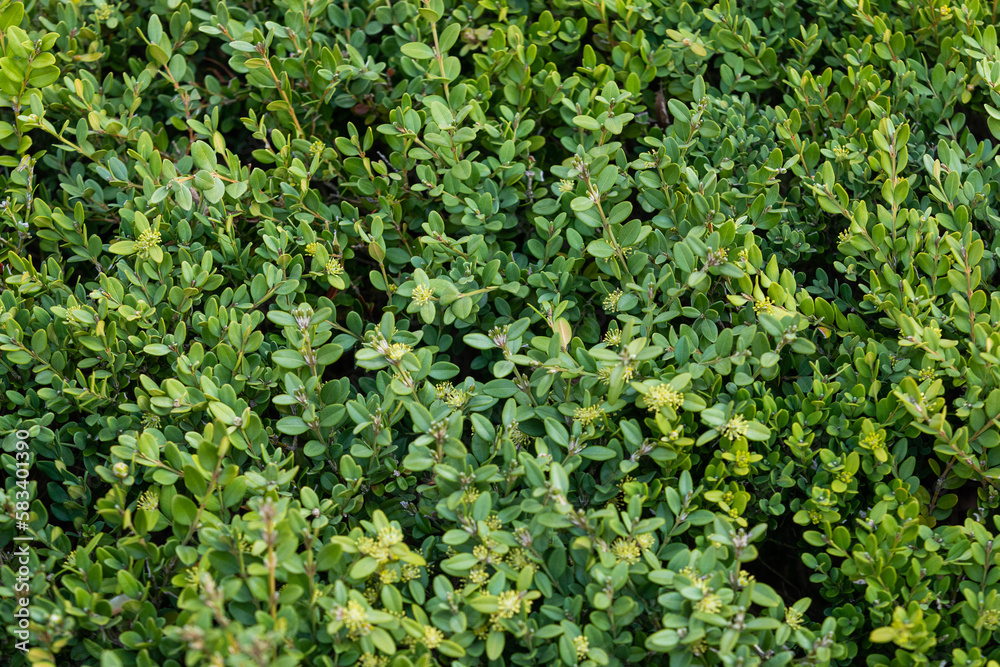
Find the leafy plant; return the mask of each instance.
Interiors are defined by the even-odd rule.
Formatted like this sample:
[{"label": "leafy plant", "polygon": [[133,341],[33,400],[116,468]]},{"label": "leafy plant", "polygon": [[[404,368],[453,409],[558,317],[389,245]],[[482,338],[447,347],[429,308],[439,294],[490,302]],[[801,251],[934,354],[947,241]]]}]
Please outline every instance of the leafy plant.
[{"label": "leafy plant", "polygon": [[0,618],[13,629],[20,590],[14,536],[30,537],[30,651],[6,630],[0,643],[12,664],[130,666],[229,665],[408,667],[432,665],[952,665],[996,667],[1000,658],[1000,291],[997,287],[1000,55],[991,3],[779,2],[444,0],[222,2],[0,2],[0,205],[3,488],[0,492]]}]

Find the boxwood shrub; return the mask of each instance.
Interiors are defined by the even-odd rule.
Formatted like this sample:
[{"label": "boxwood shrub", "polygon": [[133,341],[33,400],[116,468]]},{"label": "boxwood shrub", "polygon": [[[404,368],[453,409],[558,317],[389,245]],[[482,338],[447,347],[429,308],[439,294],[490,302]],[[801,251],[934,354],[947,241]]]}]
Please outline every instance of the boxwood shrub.
[{"label": "boxwood shrub", "polygon": [[980,0],[279,0],[3,0],[0,4],[0,324],[3,482],[0,486],[0,651],[10,664],[148,667],[527,665],[824,665],[997,667],[1000,656],[1000,292],[998,288],[1000,69],[997,3]]}]

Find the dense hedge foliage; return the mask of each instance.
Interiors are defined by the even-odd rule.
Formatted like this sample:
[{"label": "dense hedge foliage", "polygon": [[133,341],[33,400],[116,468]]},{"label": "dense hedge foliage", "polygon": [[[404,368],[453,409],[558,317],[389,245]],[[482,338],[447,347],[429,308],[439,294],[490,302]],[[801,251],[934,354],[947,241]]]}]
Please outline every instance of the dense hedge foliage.
[{"label": "dense hedge foliage", "polygon": [[[0,620],[16,626],[15,518],[27,509],[31,549],[31,652],[22,655],[9,628],[0,637],[0,652],[15,664],[129,666],[727,665],[993,665],[1000,659],[1000,312],[998,164],[1000,73],[997,2],[934,0],[552,0],[73,0],[3,1],[0,7],[0,169],[2,458]],[[30,478],[16,475],[22,441],[30,442]]]}]

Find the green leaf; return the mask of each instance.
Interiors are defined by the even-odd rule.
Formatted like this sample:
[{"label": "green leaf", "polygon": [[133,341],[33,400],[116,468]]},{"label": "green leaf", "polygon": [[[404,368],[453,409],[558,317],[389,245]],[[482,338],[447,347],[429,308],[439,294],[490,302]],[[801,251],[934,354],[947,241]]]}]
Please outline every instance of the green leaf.
[{"label": "green leaf", "polygon": [[464,648],[455,641],[447,640],[442,641],[437,650],[444,655],[455,658],[460,658],[465,656],[466,652]]},{"label": "green leaf", "polygon": [[487,638],[486,647],[487,658],[491,660],[496,660],[502,655],[505,644],[505,633],[494,630],[491,630]]},{"label": "green leaf", "polygon": [[770,429],[756,421],[750,421],[747,425],[747,430],[745,436],[748,440],[761,441],[765,441],[769,439],[771,435]]},{"label": "green leaf", "polygon": [[0,15],[0,30],[5,31],[11,26],[19,25],[24,15],[24,10],[22,2],[13,2],[6,5]]},{"label": "green leaf", "polygon": [[200,169],[213,172],[217,169],[216,152],[206,143],[200,140],[195,142],[190,146],[190,151],[195,164]]},{"label": "green leaf", "polygon": [[157,44],[159,43],[163,35],[161,22],[159,16],[154,13],[149,19],[147,31],[147,37],[150,43]]},{"label": "green leaf", "polygon": [[378,566],[378,561],[371,557],[364,557],[356,562],[352,567],[349,573],[350,577],[357,580],[363,580],[375,572]]},{"label": "green leaf", "polygon": [[754,582],[751,597],[752,601],[756,604],[766,607],[778,607],[781,603],[781,599],[774,590],[774,589],[767,585],[759,582]]},{"label": "green leaf", "polygon": [[396,651],[396,645],[391,635],[384,628],[376,627],[371,630],[370,637],[375,647],[380,651],[388,655],[393,655]]},{"label": "green leaf", "polygon": [[340,560],[342,555],[343,549],[339,544],[333,543],[326,543],[320,550],[316,558],[317,571],[327,571],[333,568]]},{"label": "green leaf", "polygon": [[881,627],[874,630],[870,633],[870,641],[874,643],[885,643],[892,642],[895,638],[897,633],[892,627]]},{"label": "green leaf", "polygon": [[275,363],[284,368],[293,369],[299,368],[306,365],[305,359],[297,350],[278,350],[271,354],[271,358]]},{"label": "green leaf", "polygon": [[419,60],[424,60],[434,58],[434,50],[429,46],[420,42],[411,42],[402,45],[399,50],[406,56]]},{"label": "green leaf", "polygon": [[175,495],[172,502],[171,507],[172,520],[181,525],[188,526],[193,523],[197,515],[197,507],[188,497],[181,495]]},{"label": "green leaf", "polygon": [[602,240],[600,239],[593,241],[589,244],[587,249],[590,254],[596,257],[604,259],[614,256],[615,252],[613,248],[609,244]]},{"label": "green leaf", "polygon": [[584,129],[595,131],[601,131],[601,125],[595,119],[585,115],[576,115],[573,120],[576,125]]},{"label": "green leaf", "polygon": [[288,416],[278,420],[276,427],[281,432],[290,435],[299,435],[310,430],[310,428],[302,418],[297,416]]},{"label": "green leaf", "polygon": [[59,68],[52,66],[47,67],[33,68],[29,76],[28,81],[30,85],[36,88],[44,88],[50,86],[58,80],[60,73]]},{"label": "green leaf", "polygon": [[471,333],[465,335],[463,338],[464,342],[471,347],[482,350],[496,349],[496,346],[490,338],[482,334]]},{"label": "green leaf", "polygon": [[115,254],[125,255],[134,254],[136,245],[134,241],[126,240],[114,243],[109,247],[109,251]]}]

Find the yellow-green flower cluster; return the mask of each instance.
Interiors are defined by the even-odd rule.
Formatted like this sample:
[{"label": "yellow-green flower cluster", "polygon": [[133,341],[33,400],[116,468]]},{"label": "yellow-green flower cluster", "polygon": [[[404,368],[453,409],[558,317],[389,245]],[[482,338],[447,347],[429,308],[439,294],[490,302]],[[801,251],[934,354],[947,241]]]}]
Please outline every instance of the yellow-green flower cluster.
[{"label": "yellow-green flower cluster", "polygon": [[395,526],[388,526],[379,530],[377,534],[379,543],[386,548],[389,548],[404,541],[402,530]]},{"label": "yellow-green flower cluster", "polygon": [[617,538],[612,545],[612,552],[615,557],[617,562],[624,562],[631,565],[639,562],[641,555],[640,545],[634,540],[622,538]]},{"label": "yellow-green flower cluster", "polygon": [[361,667],[387,667],[389,661],[389,657],[378,656],[369,652],[362,653],[362,655],[358,664]]},{"label": "yellow-green flower cluster", "polygon": [[683,403],[684,399],[683,394],[675,390],[669,384],[660,384],[651,388],[649,392],[645,397],[645,401],[649,411],[656,412],[665,407],[671,408],[675,410],[679,409]]},{"label": "yellow-green flower cluster", "polygon": [[371,631],[372,627],[371,623],[366,620],[366,612],[363,606],[355,600],[351,600],[344,606],[335,608],[334,615],[336,619],[342,621],[351,635],[366,635]]},{"label": "yellow-green flower cluster", "polygon": [[[199,589],[201,584],[201,571],[197,568],[189,568],[184,573],[184,577],[185,581],[189,586],[193,586],[195,589]],[[75,554],[75,549],[70,555],[70,560]]]},{"label": "yellow-green flower cluster", "polygon": [[754,303],[754,313],[763,313],[770,314],[773,310],[773,303],[770,298],[766,297],[756,300]]},{"label": "yellow-green flower cluster", "polygon": [[684,568],[686,569],[681,573],[691,579],[694,587],[701,591],[704,596],[710,593],[709,581],[710,577],[709,575],[700,575],[691,568]]},{"label": "yellow-green flower cluster", "polygon": [[803,613],[792,607],[786,607],[784,622],[791,628],[796,630],[802,628]]},{"label": "yellow-green flower cluster", "polygon": [[137,509],[149,511],[158,509],[159,497],[148,489],[139,498],[136,505]]},{"label": "yellow-green flower cluster", "polygon": [[489,576],[485,568],[480,565],[477,565],[471,569],[468,578],[471,584],[480,586],[488,582]]},{"label": "yellow-green flower cluster", "polygon": [[597,406],[585,407],[577,408],[574,413],[574,419],[579,422],[584,426],[588,426],[602,417],[605,413]]},{"label": "yellow-green flower cluster", "polygon": [[412,349],[409,345],[402,343],[394,343],[389,345],[385,356],[389,359],[395,361],[401,360],[405,354],[409,353]]},{"label": "yellow-green flower cluster", "polygon": [[391,547],[403,541],[403,535],[401,530],[394,526],[388,526],[379,530],[375,539],[366,536],[358,539],[356,543],[357,548],[362,554],[374,558],[380,565],[396,559],[391,552]]},{"label": "yellow-green flower cluster", "polygon": [[160,245],[161,239],[161,234],[157,231],[151,228],[142,231],[135,244],[136,250],[141,253],[146,252]]},{"label": "yellow-green flower cluster", "polygon": [[456,409],[462,408],[473,395],[463,389],[454,387],[451,382],[441,382],[434,386],[436,399],[441,400]]},{"label": "yellow-green flower cluster", "polygon": [[114,7],[107,5],[99,5],[95,11],[95,18],[99,21],[105,21],[110,18],[114,15]]},{"label": "yellow-green flower cluster", "polygon": [[699,612],[709,614],[717,614],[722,610],[723,604],[721,597],[714,593],[708,593],[700,600],[695,603],[695,609]]},{"label": "yellow-green flower cluster", "polygon": [[587,657],[589,650],[589,641],[585,636],[581,635],[573,639],[574,648],[576,652],[577,661],[583,660]]},{"label": "yellow-green flower cluster", "polygon": [[709,266],[725,264],[728,260],[728,252],[724,249],[718,249],[716,250],[709,250],[708,256],[706,262]]},{"label": "yellow-green flower cluster", "polygon": [[521,431],[515,422],[510,426],[509,435],[516,448],[520,448],[529,442],[530,438],[529,436]]},{"label": "yellow-green flower cluster", "polygon": [[835,145],[832,149],[834,156],[837,161],[842,161],[847,159],[851,155],[852,151],[848,148],[844,146],[839,145]]},{"label": "yellow-green flower cluster", "polygon": [[864,436],[860,441],[860,446],[867,449],[874,450],[880,449],[884,447],[884,435],[879,432],[873,432]]},{"label": "yellow-green flower cluster", "polygon": [[424,632],[423,643],[427,648],[432,650],[438,648],[444,639],[443,633],[435,627],[424,625]]},{"label": "yellow-green flower cluster", "polygon": [[512,548],[507,555],[507,561],[514,569],[519,571],[529,564],[530,562],[522,548]]},{"label": "yellow-green flower cluster", "polygon": [[[495,562],[490,550],[486,545],[478,545],[473,548],[473,556],[482,563],[491,564]],[[477,497],[479,495],[477,491]]]},{"label": "yellow-green flower cluster", "polygon": [[336,258],[331,258],[327,263],[325,267],[325,273],[329,275],[334,276],[343,273],[343,268],[340,262]]},{"label": "yellow-green flower cluster", "polygon": [[515,591],[504,591],[498,597],[498,604],[497,615],[501,618],[507,619],[512,618],[520,611],[521,605],[521,596]]},{"label": "yellow-green flower cluster", "polygon": [[468,392],[460,389],[454,389],[449,392],[445,400],[448,405],[456,409],[462,408],[468,401],[471,396]]},{"label": "yellow-green flower cluster", "polygon": [[619,289],[617,289],[612,292],[604,299],[603,306],[604,310],[610,312],[617,312],[619,301],[623,295],[623,292]]},{"label": "yellow-green flower cluster", "polygon": [[362,537],[358,539],[356,544],[358,549],[361,553],[374,559],[381,564],[387,562],[392,558],[388,548],[380,543],[380,542],[368,537]]},{"label": "yellow-green flower cluster", "polygon": [[418,306],[422,306],[430,302],[434,297],[434,289],[427,285],[418,285],[413,288],[411,299]]},{"label": "yellow-green flower cluster", "polygon": [[735,440],[746,435],[750,423],[741,415],[734,415],[722,428],[722,436],[730,440]]}]

